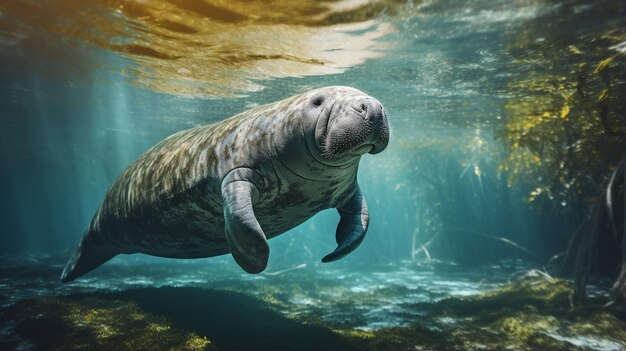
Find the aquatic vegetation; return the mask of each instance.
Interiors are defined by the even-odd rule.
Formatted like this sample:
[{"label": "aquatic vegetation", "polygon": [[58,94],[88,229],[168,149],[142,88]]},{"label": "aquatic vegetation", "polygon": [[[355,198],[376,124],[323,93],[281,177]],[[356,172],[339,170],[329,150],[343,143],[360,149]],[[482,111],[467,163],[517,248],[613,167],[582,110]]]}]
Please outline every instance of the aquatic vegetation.
[{"label": "aquatic vegetation", "polygon": [[[623,256],[617,248],[625,241],[609,229],[609,216],[605,210],[606,186],[626,148],[626,110],[623,103],[626,99],[626,88],[623,83],[625,58],[619,47],[626,38],[625,30],[602,27],[580,30],[571,24],[577,22],[569,18],[561,24],[572,26],[571,32],[556,34],[548,30],[552,24],[538,23],[515,35],[510,45],[515,64],[527,74],[511,80],[508,85],[512,95],[506,105],[507,117],[500,127],[499,133],[507,148],[508,155],[498,169],[508,175],[509,184],[524,184],[528,186],[527,201],[537,208],[551,211],[566,219],[563,229],[572,235],[566,237],[570,242],[559,267],[563,273],[574,274],[576,279],[576,304],[584,301],[584,286],[588,275],[594,272],[615,276]],[[607,2],[595,10],[606,14],[620,9]],[[619,18],[607,15],[618,28]],[[556,12],[567,13],[572,10],[566,6]],[[620,213],[618,222],[624,222]]]},{"label": "aquatic vegetation", "polygon": [[[506,106],[509,115],[502,132],[510,155],[501,165],[500,170],[508,173],[511,185],[518,180],[535,185],[528,197],[528,202],[534,202],[540,197],[567,204],[582,198],[589,202],[599,197],[598,186],[608,181],[609,172],[617,163],[625,146],[623,136],[626,132],[620,126],[624,125],[623,106],[617,101],[623,101],[626,91],[617,82],[624,77],[620,66],[624,64],[622,56],[599,51],[598,47],[609,46],[614,41],[600,38],[586,45],[584,53],[543,50],[544,54],[554,52],[555,57],[541,57],[534,64],[554,65],[556,74],[537,75],[523,80],[513,81],[509,84],[511,91],[518,96],[510,99]],[[523,42],[518,44],[521,48],[529,43]],[[546,48],[554,44],[545,42]],[[606,60],[605,55],[612,55]]]},{"label": "aquatic vegetation", "polygon": [[[512,283],[471,283],[480,277],[518,267],[485,267],[485,271],[470,274],[469,270],[440,263],[438,268],[387,267],[378,271],[331,270],[323,274],[315,270],[301,269],[277,275],[232,278],[237,268],[214,274],[199,271],[205,263],[183,264],[168,278],[164,264],[146,270],[153,282],[142,288],[117,286],[114,281],[125,279],[114,274],[124,267],[102,269],[98,279],[111,289],[100,288],[94,293],[27,298],[0,309],[0,349],[29,343],[41,348],[74,350],[89,342],[104,349],[132,344],[134,349],[149,349],[158,342],[159,350],[169,345],[176,349],[247,350],[253,348],[277,350],[318,350],[321,344],[327,350],[405,350],[409,349],[460,350],[498,350],[509,348],[524,350],[548,349],[553,350],[612,350],[626,347],[626,320],[602,306],[607,299],[603,296],[582,307],[572,307],[572,285],[565,281],[548,277],[543,273],[531,271]],[[58,331],[41,337],[38,330]],[[85,291],[94,290],[88,281],[84,286]],[[189,270],[198,272],[181,278]],[[42,276],[33,278],[35,282],[42,280]],[[206,289],[207,285],[221,290]],[[158,288],[159,284],[171,285]]]},{"label": "aquatic vegetation", "polygon": [[[506,104],[507,116],[497,131],[507,147],[508,156],[499,168],[508,175],[510,184],[521,182],[531,185],[527,200],[532,203],[549,203],[577,206],[597,201],[611,172],[621,157],[625,147],[626,123],[623,102],[626,96],[624,85],[619,83],[624,77],[624,55],[610,49],[626,39],[626,33],[621,29],[593,28],[582,30],[576,26],[578,13],[566,17],[578,3],[574,2],[557,10],[556,22],[571,29],[560,33],[549,31],[554,24],[536,20],[523,31],[514,34],[509,45],[509,51],[513,57],[513,64],[526,73],[509,81],[508,85],[511,95]],[[619,23],[619,18],[608,15],[612,11],[621,11],[608,1],[594,9]]]},{"label": "aquatic vegetation", "polygon": [[343,334],[359,341],[366,349],[377,350],[434,349],[449,350],[500,350],[504,349],[527,350],[583,350],[587,349],[610,350],[626,347],[626,323],[597,304],[581,308],[571,307],[571,296],[573,292],[571,285],[562,280],[529,276],[490,292],[468,297],[453,297],[430,304],[419,304],[412,307],[425,311],[425,315],[417,320],[414,326],[403,328],[392,328],[369,332],[355,332],[347,331]]},{"label": "aquatic vegetation", "polygon": [[0,348],[9,349],[30,345],[38,349],[52,350],[119,349],[146,350],[251,350],[318,350],[321,344],[328,350],[343,350],[349,347],[347,342],[326,327],[298,322],[284,317],[270,309],[260,301],[239,293],[192,288],[136,289],[112,294],[94,294],[39,298],[22,301],[0,311],[0,322],[10,334],[9,338],[0,336]]},{"label": "aquatic vegetation", "polygon": [[204,350],[217,350],[209,340],[194,333],[174,327],[167,319],[141,309],[135,302],[100,298],[95,296],[83,296],[79,297],[46,297],[22,301],[0,311],[0,322],[3,326],[4,333],[11,333],[10,337],[0,338],[0,349],[14,349],[35,347],[36,349],[57,350],[131,349],[136,350],[174,349],[187,351]]}]

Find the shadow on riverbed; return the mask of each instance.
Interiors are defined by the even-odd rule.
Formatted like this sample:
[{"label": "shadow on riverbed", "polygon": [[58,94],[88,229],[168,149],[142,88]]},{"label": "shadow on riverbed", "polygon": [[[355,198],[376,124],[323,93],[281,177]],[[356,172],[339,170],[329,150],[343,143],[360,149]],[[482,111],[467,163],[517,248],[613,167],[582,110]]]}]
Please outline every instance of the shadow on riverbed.
[{"label": "shadow on riverbed", "polygon": [[269,308],[265,302],[236,292],[208,290],[199,288],[146,288],[110,294],[83,294],[61,297],[44,297],[22,301],[0,312],[0,320],[3,327],[0,336],[0,349],[16,349],[20,347],[33,346],[37,349],[77,350],[82,348],[111,350],[116,348],[141,350],[166,349],[205,350],[249,350],[254,349],[277,350],[318,350],[322,347],[327,350],[337,350],[350,348],[340,335],[320,325],[305,324],[285,317]]},{"label": "shadow on riverbed", "polygon": [[172,321],[173,325],[196,332],[209,338],[221,349],[230,350],[266,349],[271,350],[319,350],[320,346],[332,350],[346,348],[340,337],[328,329],[321,326],[303,324],[287,318],[276,312],[271,310],[261,301],[236,292],[206,290],[195,288],[163,288],[159,289],[143,289],[122,293],[123,297],[137,302],[144,310],[165,316]]}]

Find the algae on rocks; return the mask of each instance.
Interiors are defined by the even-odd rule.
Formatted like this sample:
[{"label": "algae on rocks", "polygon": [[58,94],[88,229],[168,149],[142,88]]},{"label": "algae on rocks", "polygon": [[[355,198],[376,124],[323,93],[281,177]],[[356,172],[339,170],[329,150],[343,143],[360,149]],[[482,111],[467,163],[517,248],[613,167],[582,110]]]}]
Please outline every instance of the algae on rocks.
[{"label": "algae on rocks", "polygon": [[353,339],[354,343],[367,350],[424,350],[428,349],[443,350],[501,350],[505,349],[524,350],[617,350],[626,348],[626,323],[610,311],[603,308],[600,301],[593,302],[584,307],[573,307],[571,301],[573,290],[571,284],[563,280],[542,276],[531,275],[492,291],[468,297],[451,297],[435,303],[422,303],[406,307],[421,311],[423,315],[413,326],[389,328],[376,331],[356,333],[349,331],[343,331],[344,335]]},{"label": "algae on rocks", "polygon": [[[602,306],[603,301],[591,299],[586,306],[574,307],[571,302],[573,290],[569,282],[532,271],[518,280],[481,294],[462,297],[450,297],[431,303],[397,303],[409,317],[405,325],[376,329],[365,329],[325,320],[320,309],[298,310],[298,300],[286,299],[285,295],[299,295],[310,286],[275,282],[283,288],[266,290],[262,299],[232,290],[246,290],[244,286],[231,286],[230,291],[193,288],[146,288],[106,294],[83,294],[61,297],[43,297],[24,300],[0,310],[0,321],[4,334],[0,336],[0,349],[14,349],[22,346],[48,350],[121,349],[146,350],[165,349],[188,350],[234,350],[259,349],[286,350],[392,350],[570,350],[609,350],[626,348],[626,322]],[[371,295],[344,291],[354,303],[368,306],[367,298],[384,298],[384,294],[398,294],[395,290],[383,289]],[[318,285],[321,293],[337,287]],[[301,313],[290,314],[295,309]]]}]

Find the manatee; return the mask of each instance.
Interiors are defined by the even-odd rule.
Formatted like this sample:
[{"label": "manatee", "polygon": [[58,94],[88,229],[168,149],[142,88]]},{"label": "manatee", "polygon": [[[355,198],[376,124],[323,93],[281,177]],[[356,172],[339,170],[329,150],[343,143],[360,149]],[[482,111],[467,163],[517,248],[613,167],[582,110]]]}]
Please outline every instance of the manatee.
[{"label": "manatee", "polygon": [[389,140],[389,128],[385,110],[378,100],[354,88],[335,86],[316,89],[273,103],[256,107],[219,122],[178,132],[152,147],[127,168],[110,187],[61,276],[63,282],[74,280],[99,266],[118,254],[140,253],[169,258],[203,258],[231,253],[237,264],[248,273],[260,273],[266,268],[269,256],[268,240],[297,226],[324,209],[336,208],[340,216],[336,232],[337,248],[321,260],[327,262],[338,260],[357,248],[363,240],[368,228],[369,216],[366,202],[357,182],[357,172],[361,155],[376,154],[385,149]]}]

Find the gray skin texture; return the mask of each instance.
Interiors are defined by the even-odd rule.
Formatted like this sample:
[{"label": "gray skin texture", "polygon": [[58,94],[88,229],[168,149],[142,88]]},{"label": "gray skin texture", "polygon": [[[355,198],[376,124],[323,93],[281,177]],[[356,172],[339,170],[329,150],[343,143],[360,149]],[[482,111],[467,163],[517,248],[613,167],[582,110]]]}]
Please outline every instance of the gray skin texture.
[{"label": "gray skin texture", "polygon": [[366,203],[357,183],[357,173],[360,157],[366,153],[376,154],[386,148],[389,140],[389,130],[386,114],[379,101],[354,88],[336,86],[317,89],[274,103],[254,108],[217,123],[182,131],[169,137],[146,152],[122,173],[108,191],[62,275],[62,281],[70,281],[92,270],[119,253],[139,253],[172,258],[202,258],[231,253],[238,264],[250,274],[265,270],[269,255],[267,240],[297,226],[323,209],[337,208],[341,218],[336,231],[337,249],[322,260],[326,263],[341,258],[356,248],[364,238],[369,220]]}]

